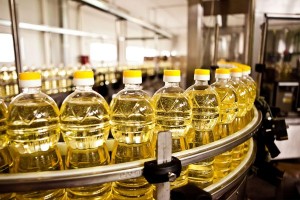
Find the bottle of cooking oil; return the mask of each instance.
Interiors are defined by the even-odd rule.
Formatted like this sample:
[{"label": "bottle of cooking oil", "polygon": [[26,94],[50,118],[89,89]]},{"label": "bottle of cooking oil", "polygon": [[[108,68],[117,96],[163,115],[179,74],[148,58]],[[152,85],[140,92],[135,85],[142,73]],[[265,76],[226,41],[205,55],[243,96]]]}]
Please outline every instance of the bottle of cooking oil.
[{"label": "bottle of cooking oil", "polygon": [[[246,84],[241,80],[242,74],[242,69],[238,68],[233,68],[230,70],[231,74],[231,79],[229,82],[235,89],[237,96],[238,111],[236,117],[233,121],[232,123],[233,129],[234,132],[238,131],[245,127],[245,116],[247,112],[247,108],[250,102],[249,99],[249,92]],[[234,169],[241,161],[243,157],[244,153],[244,144],[241,144],[233,149],[232,152],[232,161],[231,168]]]},{"label": "bottle of cooking oil", "polygon": [[233,121],[234,123],[234,128],[233,126],[234,131],[238,131],[245,127],[246,123],[244,118],[247,112],[248,107],[249,109],[249,104],[252,103],[248,100],[250,99],[250,94],[247,86],[242,80],[242,69],[238,68],[233,68],[230,70],[231,74],[231,79],[229,82],[234,88],[236,92],[237,96],[238,106],[238,111],[235,120]]},{"label": "bottle of cooking oil", "polygon": [[[187,135],[189,148],[198,147],[210,143],[214,141],[213,129],[217,122],[219,114],[219,110],[220,100],[218,95],[216,91],[212,87],[207,84],[210,79],[210,71],[205,69],[195,69],[194,76],[195,84],[188,88],[186,92],[192,103],[192,125],[194,132],[194,137],[190,138],[189,134]],[[213,165],[214,161],[213,157],[202,161],[188,165],[188,178],[189,182],[196,185],[201,188],[204,188],[208,186],[213,183],[214,173],[214,169]]]},{"label": "bottle of cooking oil", "polygon": [[[89,70],[83,71],[75,71],[73,80],[75,87],[75,91],[68,96],[64,101],[60,110],[61,131],[68,148],[67,149],[67,155],[65,164],[66,168],[71,169],[91,167],[105,165],[109,164],[110,161],[108,151],[105,143],[108,137],[110,126],[109,122],[110,118],[109,106],[101,95],[92,90],[92,86],[94,85],[94,76],[93,71]],[[68,199],[87,199],[92,200],[105,199],[109,199],[111,194],[111,183],[106,183],[104,184],[81,187],[67,189],[67,195]]]},{"label": "bottle of cooking oil", "polygon": [[[22,89],[22,93],[16,96],[11,102],[8,108],[7,126],[8,126],[7,132],[10,142],[10,148],[13,153],[13,165],[11,168],[11,173],[22,172],[52,171],[63,169],[62,159],[57,147],[57,143],[59,139],[59,110],[55,102],[52,98],[41,92],[41,74],[37,72],[25,72],[19,74],[19,85]],[[64,196],[64,189],[55,189],[51,190],[47,190],[22,193],[17,193],[17,199],[62,199]]]},{"label": "bottle of cooking oil", "polygon": [[[111,160],[111,163],[121,163],[153,157],[153,152],[151,148],[150,141],[152,137],[154,126],[154,110],[151,98],[141,87],[142,79],[142,74],[141,70],[125,70],[123,73],[123,83],[125,84],[125,88],[116,94],[112,100],[110,105],[111,111],[111,129],[115,142],[113,149]],[[146,181],[144,177],[136,178],[114,182],[112,186],[112,198],[117,199],[148,200],[153,199],[153,186]]]},{"label": "bottle of cooking oil", "polygon": [[[0,97],[0,173],[9,173],[9,169],[12,165],[13,164],[11,156],[8,150],[8,145],[9,141],[6,133],[7,127],[6,121],[7,113],[7,109],[6,105],[2,99]],[[8,200],[9,199],[13,199],[15,198],[15,194],[13,193],[3,193],[5,194],[0,194],[0,199]]]},{"label": "bottle of cooking oil", "polygon": [[247,111],[246,123],[248,123],[252,120],[253,116],[253,107],[256,97],[256,83],[252,78],[250,75],[251,71],[251,67],[246,65],[240,65],[242,69],[242,75],[243,73],[242,80],[245,84],[246,84],[249,91],[249,98],[250,102],[247,108],[248,113]]},{"label": "bottle of cooking oil", "polygon": [[[243,64],[239,66],[242,68],[243,77],[242,75],[242,80],[247,86],[249,93],[249,104],[247,108],[247,113],[245,116],[245,123],[247,124],[252,120],[254,116],[254,112],[253,107],[256,97],[256,87],[257,87],[255,82],[250,75],[251,71],[251,67],[246,65],[243,65]],[[245,154],[248,150],[249,142],[249,140],[244,143],[244,150]]]},{"label": "bottle of cooking oil", "polygon": [[[217,69],[215,74],[216,78],[216,82],[211,85],[217,92],[219,96],[220,100],[220,109],[218,121],[215,127],[215,131],[214,135],[216,140],[226,137],[234,132],[231,124],[235,118],[237,113],[237,97],[236,92],[232,85],[228,83],[230,78],[230,73],[229,69],[220,68]],[[232,154],[231,150],[221,154],[215,157],[214,167],[215,169],[215,182],[227,175],[230,171],[231,164],[232,160]]]},{"label": "bottle of cooking oil", "polygon": [[[156,134],[161,131],[172,131],[172,151],[173,153],[188,149],[187,148],[185,138],[186,134],[191,123],[191,117],[192,107],[191,102],[186,94],[182,88],[180,88],[179,84],[181,80],[180,70],[164,70],[163,80],[166,84],[155,93],[152,97],[155,109],[155,119],[156,125],[155,130]],[[171,183],[171,188],[179,187],[184,185],[188,183],[187,174],[187,167],[183,167],[181,174],[175,181]]]}]

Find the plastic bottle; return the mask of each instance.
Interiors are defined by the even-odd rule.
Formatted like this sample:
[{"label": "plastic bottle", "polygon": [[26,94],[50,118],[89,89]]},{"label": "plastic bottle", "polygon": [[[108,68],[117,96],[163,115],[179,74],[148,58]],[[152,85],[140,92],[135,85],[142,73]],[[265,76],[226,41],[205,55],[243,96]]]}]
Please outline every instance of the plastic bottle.
[{"label": "plastic bottle", "polygon": [[[105,165],[109,164],[110,160],[107,148],[105,144],[108,137],[110,126],[109,122],[110,118],[110,114],[109,107],[104,98],[99,94],[93,91],[92,87],[94,84],[94,76],[93,71],[86,70],[86,71],[75,71],[73,80],[75,87],[75,91],[68,96],[64,101],[61,107],[60,112],[61,131],[68,148],[65,165],[67,169],[71,169],[91,167]],[[104,184],[81,187],[67,189],[67,195],[68,199],[87,199],[91,200],[102,199],[109,199],[111,194],[111,183],[106,183]]]},{"label": "plastic bottle", "polygon": [[[156,125],[155,130],[156,134],[160,131],[172,131],[172,151],[173,153],[188,149],[187,148],[185,137],[189,127],[191,123],[191,114],[192,108],[191,103],[188,97],[184,91],[179,85],[181,79],[180,74],[180,70],[164,70],[163,80],[166,84],[155,93],[152,97],[155,109],[155,119]],[[176,188],[184,185],[188,183],[187,174],[187,167],[183,167],[181,174],[174,182],[171,182],[171,188]]]},{"label": "plastic bottle", "polygon": [[[231,74],[231,79],[229,82],[235,89],[237,95],[238,111],[236,117],[233,121],[232,124],[234,133],[240,130],[245,127],[245,116],[247,112],[247,106],[248,108],[250,102],[249,99],[249,92],[246,84],[241,80],[242,74],[242,69],[238,68],[233,68],[230,70]],[[241,161],[243,157],[244,153],[244,144],[241,144],[233,149],[232,152],[232,163],[231,168],[234,169]]]},{"label": "plastic bottle", "polygon": [[[37,72],[25,72],[19,74],[19,84],[22,89],[22,93],[18,95],[13,99],[8,108],[8,115],[7,122],[8,128],[7,133],[11,143],[10,146],[13,153],[13,161],[14,163],[11,169],[11,173],[22,172],[30,172],[47,171],[62,170],[63,168],[62,159],[57,147],[57,143],[59,139],[59,110],[54,100],[47,95],[41,92],[41,74]],[[45,199],[62,199],[64,196],[64,189],[55,189],[51,190],[47,190],[23,193],[17,193],[17,199]]]},{"label": "plastic bottle", "polygon": [[[237,113],[237,97],[234,87],[229,84],[230,74],[229,69],[220,68],[216,70],[216,82],[211,85],[217,92],[221,101],[220,106],[219,118],[216,126],[214,131],[215,139],[216,140],[226,137],[233,133],[233,130],[231,124],[235,118]],[[221,154],[215,157],[214,167],[215,169],[215,182],[227,175],[230,171],[231,164],[232,160],[232,154],[231,150]]]},{"label": "plastic bottle", "polygon": [[252,119],[254,115],[253,111],[253,107],[256,97],[256,83],[252,78],[250,75],[251,71],[251,67],[246,65],[240,65],[241,69],[242,67],[242,72],[243,76],[242,77],[242,81],[247,85],[249,92],[249,98],[250,102],[247,108],[247,112],[248,111],[246,115],[246,123],[249,123]]},{"label": "plastic bottle", "polygon": [[[150,141],[153,133],[154,123],[154,110],[151,98],[141,87],[142,79],[142,74],[140,70],[125,70],[123,73],[123,83],[125,84],[125,88],[116,94],[116,95],[112,100],[110,105],[111,111],[111,129],[115,142],[113,149],[111,160],[111,163],[123,163],[153,157],[153,152],[151,149]],[[114,182],[112,186],[112,195],[113,199],[117,199],[148,200],[153,199],[153,186],[142,177],[137,178]]]},{"label": "plastic bottle", "polygon": [[[245,116],[245,122],[246,124],[250,123],[254,116],[254,112],[253,108],[256,97],[256,92],[257,86],[255,81],[254,81],[250,75],[251,71],[251,67],[246,65],[241,64],[240,67],[241,69],[242,67],[242,72],[243,76],[242,77],[242,81],[246,84],[249,91],[249,104],[247,108],[247,112]],[[244,153],[248,152],[249,140],[244,143]]]},{"label": "plastic bottle", "polygon": [[[188,141],[189,148],[193,148],[201,146],[210,143],[214,141],[213,129],[217,122],[219,115],[219,110],[220,100],[217,92],[208,85],[208,81],[210,80],[210,71],[205,69],[196,69],[194,75],[195,84],[188,88],[186,92],[192,103],[192,125],[194,132],[193,137],[186,136],[192,140],[187,139]],[[204,188],[208,186],[213,183],[214,173],[214,169],[213,165],[214,161],[214,157],[195,163],[189,165],[188,170],[188,178],[189,182],[196,185],[201,188]]]},{"label": "plastic bottle", "polygon": [[[13,164],[11,156],[9,152],[8,147],[9,141],[6,133],[7,127],[6,119],[7,115],[7,109],[6,105],[2,99],[0,97],[0,173],[9,173],[9,169],[12,165]],[[14,193],[3,193],[5,194],[0,194],[0,199],[6,200],[11,199],[12,199],[16,196],[15,195]]]}]

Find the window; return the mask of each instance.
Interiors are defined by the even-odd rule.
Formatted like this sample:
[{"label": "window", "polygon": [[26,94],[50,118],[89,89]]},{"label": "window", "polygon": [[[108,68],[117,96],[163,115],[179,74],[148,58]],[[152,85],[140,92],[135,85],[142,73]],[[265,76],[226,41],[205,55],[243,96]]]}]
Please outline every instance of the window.
[{"label": "window", "polygon": [[6,34],[0,33],[0,63],[7,63],[14,62],[14,55],[13,42],[12,35],[10,34]]},{"label": "window", "polygon": [[114,44],[104,43],[92,43],[90,46],[90,56],[91,62],[112,62],[117,60],[117,52],[116,47]]}]

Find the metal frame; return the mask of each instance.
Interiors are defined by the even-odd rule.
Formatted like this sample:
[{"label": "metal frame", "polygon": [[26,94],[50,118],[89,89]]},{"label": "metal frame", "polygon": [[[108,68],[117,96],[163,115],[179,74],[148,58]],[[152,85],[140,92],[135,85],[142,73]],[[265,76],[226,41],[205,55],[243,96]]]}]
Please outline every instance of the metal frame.
[{"label": "metal frame", "polygon": [[225,177],[218,182],[211,185],[205,188],[204,190],[208,192],[212,195],[213,199],[219,199],[224,194],[241,182],[245,177],[246,176],[249,169],[253,163],[255,159],[256,155],[256,146],[252,139],[250,141],[249,149],[247,153],[241,163],[232,171]]},{"label": "metal frame", "polygon": [[[266,50],[267,44],[268,31],[269,25],[269,21],[272,20],[300,20],[300,15],[292,14],[271,14],[265,13],[264,16],[264,21],[261,26],[261,41],[260,46],[259,61],[261,64],[265,63]],[[258,85],[257,90],[257,94],[260,94],[260,90],[261,91],[263,86],[262,83],[264,82],[263,77],[261,73],[260,72],[257,76],[257,81]],[[272,104],[274,101],[272,97],[271,101]]]},{"label": "metal frame", "polygon": [[[28,23],[19,22],[19,28],[29,30],[39,31],[53,33],[70,35],[74,36],[89,37],[99,39],[104,39],[102,40],[109,39],[113,39],[111,36],[111,38],[107,36],[98,34],[97,33],[93,33],[71,29],[62,28],[44,25],[40,25]],[[0,20],[0,26],[11,26],[11,22],[7,20]]]},{"label": "metal frame", "polygon": [[14,48],[15,62],[15,63],[17,74],[22,70],[21,67],[22,67],[21,62],[20,41],[19,43],[19,26],[17,9],[15,0],[8,0],[9,5],[10,17],[12,22],[11,23],[11,27],[13,39]]},{"label": "metal frame", "polygon": [[[105,166],[76,169],[60,171],[36,172],[12,174],[0,174],[0,192],[19,192],[48,189],[73,187],[90,185],[123,180],[131,178],[136,178],[142,176],[144,162],[155,159],[146,159],[137,161]],[[225,138],[203,146],[173,154],[176,157],[180,159],[183,166],[214,156],[229,150],[238,145],[244,142],[254,135],[260,126],[262,118],[261,113],[255,109],[255,114],[253,120],[243,129]]]},{"label": "metal frame", "polygon": [[123,11],[111,6],[103,1],[91,0],[73,0],[81,3],[97,9],[115,16],[118,18],[127,20],[128,21],[136,24],[139,25],[144,28],[152,31],[157,34],[170,39],[172,38],[172,34],[171,34],[157,26],[151,23],[149,23],[145,21],[131,16]]}]

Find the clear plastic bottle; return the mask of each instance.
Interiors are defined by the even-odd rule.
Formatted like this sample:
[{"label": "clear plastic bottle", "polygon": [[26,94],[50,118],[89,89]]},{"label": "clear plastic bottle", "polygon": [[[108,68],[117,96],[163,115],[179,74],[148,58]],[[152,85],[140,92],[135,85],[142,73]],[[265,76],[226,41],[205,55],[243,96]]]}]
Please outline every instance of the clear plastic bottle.
[{"label": "clear plastic bottle", "polygon": [[[110,160],[107,148],[105,144],[108,137],[110,126],[109,122],[110,118],[110,113],[108,104],[102,96],[94,91],[93,91],[92,87],[94,84],[94,76],[93,71],[86,70],[86,71],[75,71],[73,80],[75,87],[75,91],[68,96],[64,101],[61,107],[60,112],[61,131],[68,148],[65,165],[67,169],[71,169],[91,167],[105,165],[109,164]],[[90,200],[109,199],[111,194],[111,183],[106,183],[104,184],[72,188],[67,188],[67,195],[68,199],[88,199]]]},{"label": "clear plastic bottle", "polygon": [[240,65],[241,69],[242,67],[242,72],[243,76],[242,77],[242,81],[246,84],[249,91],[249,98],[250,102],[247,108],[247,112],[248,111],[246,115],[246,123],[248,123],[252,120],[253,116],[253,107],[256,97],[256,83],[252,78],[250,75],[251,71],[251,67],[246,65]]},{"label": "clear plastic bottle", "polygon": [[[231,74],[231,79],[229,82],[235,89],[237,95],[238,111],[236,117],[233,121],[232,123],[233,129],[234,132],[238,131],[245,127],[245,116],[247,112],[247,107],[249,107],[249,102],[250,104],[249,97],[249,91],[246,84],[241,80],[242,74],[242,69],[238,68],[233,68],[230,70]],[[244,144],[241,144],[233,149],[232,152],[232,163],[231,168],[234,169],[241,161],[243,157],[244,153]]]},{"label": "clear plastic bottle", "polygon": [[[246,84],[249,91],[249,104],[247,108],[247,112],[244,118],[245,118],[245,122],[246,124],[250,123],[254,116],[254,112],[253,108],[256,97],[256,91],[257,87],[256,83],[252,78],[250,75],[251,71],[251,67],[246,65],[241,64],[239,67],[242,69],[242,75],[243,73],[242,80],[245,84]],[[249,140],[244,143],[244,153],[248,152]]]},{"label": "clear plastic bottle", "polygon": [[[150,141],[152,137],[154,125],[154,110],[151,98],[141,87],[142,79],[142,74],[140,70],[125,70],[123,73],[123,83],[125,84],[125,88],[116,94],[112,100],[110,105],[111,111],[111,129],[115,142],[110,163],[123,163],[153,157],[153,152],[151,149]],[[112,198],[120,200],[124,199],[141,200],[148,200],[153,199],[153,186],[146,181],[144,177],[137,178],[114,182],[112,186]]]},{"label": "clear plastic bottle", "polygon": [[[216,70],[216,82],[211,85],[217,92],[219,96],[220,100],[220,107],[219,118],[214,130],[215,141],[216,140],[226,137],[233,133],[232,125],[231,124],[235,118],[237,113],[237,97],[236,92],[232,85],[228,83],[230,78],[230,73],[229,69],[220,68]],[[232,154],[231,150],[221,154],[215,157],[214,167],[215,169],[215,182],[227,175],[230,171],[232,159]]]},{"label": "clear plastic bottle", "polygon": [[[156,123],[155,132],[156,136],[159,131],[172,131],[172,151],[173,153],[182,151],[187,149],[185,138],[186,135],[191,122],[192,105],[187,95],[184,91],[179,85],[181,79],[180,74],[180,70],[164,70],[163,80],[166,84],[155,93],[152,98],[153,100],[155,111],[155,121]],[[175,181],[171,183],[171,187],[174,188],[179,187],[184,185],[188,183],[187,174],[187,167],[183,167],[181,174]]]},{"label": "clear plastic bottle", "polygon": [[[12,165],[13,164],[11,156],[9,152],[8,147],[9,141],[6,133],[7,127],[6,119],[7,115],[7,109],[6,105],[2,99],[0,97],[0,173],[9,173],[9,169]],[[6,193],[4,194],[0,194],[0,199],[6,200],[11,199],[12,199],[16,196],[15,195],[14,193]]]},{"label": "clear plastic bottle", "polygon": [[[187,138],[189,148],[193,148],[201,146],[210,143],[214,141],[213,129],[217,122],[219,115],[219,109],[220,101],[219,97],[217,93],[212,87],[207,84],[210,79],[210,71],[205,69],[196,69],[194,75],[195,84],[189,87],[186,92],[192,103],[192,125],[194,133],[192,138],[188,133]],[[214,157],[195,163],[189,165],[188,170],[188,178],[189,182],[196,185],[201,188],[204,188],[208,186],[213,183],[214,173],[214,169],[213,165],[214,161]]]},{"label": "clear plastic bottle", "polygon": [[[37,72],[25,72],[19,74],[19,84],[22,89],[22,93],[18,95],[13,99],[8,108],[7,126],[8,126],[7,132],[10,142],[10,148],[13,153],[13,165],[11,169],[11,173],[22,172],[30,172],[47,171],[62,170],[63,168],[62,159],[57,147],[57,143],[59,139],[59,110],[54,100],[47,95],[41,92],[41,74]],[[63,199],[64,195],[64,189],[53,189],[33,192],[17,193],[17,199]]]}]

